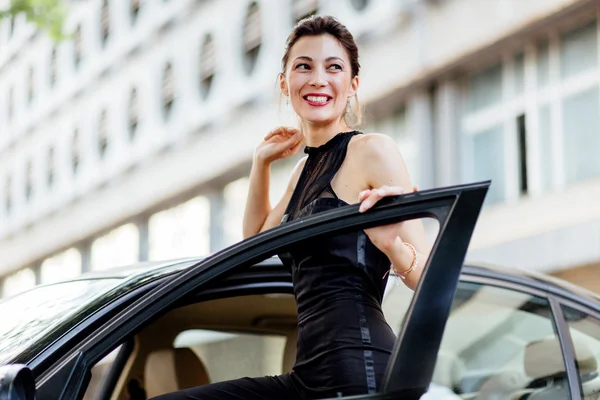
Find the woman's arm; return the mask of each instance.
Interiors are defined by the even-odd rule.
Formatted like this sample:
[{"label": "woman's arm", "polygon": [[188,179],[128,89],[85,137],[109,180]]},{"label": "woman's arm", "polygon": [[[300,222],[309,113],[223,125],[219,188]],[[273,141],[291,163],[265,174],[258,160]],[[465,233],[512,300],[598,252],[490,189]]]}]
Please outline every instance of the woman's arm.
[{"label": "woman's arm", "polygon": [[[249,190],[246,202],[243,223],[243,238],[248,237],[277,225],[282,217],[294,187],[289,185],[281,201],[273,209],[269,199],[270,177],[270,167],[274,161],[291,156],[299,150],[302,140],[302,134],[296,129],[280,127],[270,132],[256,149],[250,175]],[[293,178],[298,166],[292,175]]]},{"label": "woman's arm", "polygon": [[271,205],[269,199],[270,175],[270,164],[260,160],[255,155],[250,174],[249,185],[249,189],[245,209],[243,223],[243,237],[246,238],[260,232],[264,223],[271,211]]},{"label": "woman's arm", "polygon": [[250,187],[244,215],[244,226],[243,237],[245,238],[279,225],[299,178],[301,172],[306,160],[306,156],[297,163],[291,175],[286,190],[281,199],[272,209],[269,198],[269,194],[270,166],[262,166],[257,163],[253,164],[250,176]]},{"label": "woman's arm", "polygon": [[[380,134],[368,134],[363,137],[359,152],[358,161],[364,166],[362,178],[370,189],[361,192],[359,199],[361,203],[360,210],[364,212],[370,208],[383,197],[397,195],[414,190],[405,163],[395,142],[388,136]],[[414,262],[418,262],[418,267],[405,275],[401,275],[405,284],[409,287],[414,289],[421,275],[422,270],[430,251],[430,246],[427,240],[422,222],[418,220],[411,220],[396,224],[365,230],[374,244],[387,255],[397,272],[401,273],[410,269]],[[411,244],[416,252],[416,259],[410,246],[404,244],[404,242]]]}]

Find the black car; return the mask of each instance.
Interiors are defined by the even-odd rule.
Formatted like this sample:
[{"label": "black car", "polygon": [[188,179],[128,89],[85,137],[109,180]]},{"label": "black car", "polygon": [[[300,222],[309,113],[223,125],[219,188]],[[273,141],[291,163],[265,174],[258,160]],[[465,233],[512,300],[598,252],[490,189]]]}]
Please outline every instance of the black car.
[{"label": "black car", "polygon": [[356,204],[283,225],[255,236],[204,259],[191,259],[162,263],[147,263],[128,268],[87,275],[72,281],[38,287],[0,302],[0,399],[95,399],[143,399],[179,389],[247,375],[256,376],[289,371],[295,358],[296,312],[290,273],[274,255],[290,246],[306,245],[324,235],[388,224],[414,218],[433,218],[439,222],[439,231],[421,280],[414,293],[403,286],[389,283],[383,306],[387,320],[399,335],[379,394],[351,397],[355,399],[415,399],[422,398],[443,399],[600,399],[598,364],[600,353],[600,297],[544,275],[463,265],[464,258],[489,182],[405,194],[385,199],[367,213],[359,213]]}]

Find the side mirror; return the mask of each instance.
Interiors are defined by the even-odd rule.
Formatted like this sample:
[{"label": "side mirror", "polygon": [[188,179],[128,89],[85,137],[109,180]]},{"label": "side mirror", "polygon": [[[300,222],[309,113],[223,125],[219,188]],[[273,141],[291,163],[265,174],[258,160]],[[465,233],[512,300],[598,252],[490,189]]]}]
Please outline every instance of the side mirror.
[{"label": "side mirror", "polygon": [[21,364],[14,364],[0,367],[0,400],[35,400],[35,382],[32,371],[25,365]]}]

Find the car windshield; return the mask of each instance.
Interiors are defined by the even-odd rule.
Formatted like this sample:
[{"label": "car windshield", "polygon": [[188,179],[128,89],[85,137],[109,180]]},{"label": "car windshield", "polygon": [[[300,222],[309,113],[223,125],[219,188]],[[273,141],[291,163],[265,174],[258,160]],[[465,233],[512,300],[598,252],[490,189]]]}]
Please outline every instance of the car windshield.
[{"label": "car windshield", "polygon": [[23,351],[50,330],[83,308],[95,298],[120,282],[122,279],[96,279],[88,280],[73,281],[38,287],[15,296],[7,298],[0,302],[0,365],[4,364]]}]

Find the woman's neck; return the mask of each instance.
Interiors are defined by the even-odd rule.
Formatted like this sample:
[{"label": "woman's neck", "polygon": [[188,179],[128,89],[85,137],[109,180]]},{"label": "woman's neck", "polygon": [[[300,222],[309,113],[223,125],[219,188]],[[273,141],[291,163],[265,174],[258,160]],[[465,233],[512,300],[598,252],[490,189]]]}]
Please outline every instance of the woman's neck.
[{"label": "woman's neck", "polygon": [[326,125],[320,125],[318,126],[313,124],[305,123],[304,122],[302,131],[305,139],[306,145],[310,147],[318,147],[326,143],[336,135],[341,132],[345,132],[350,130],[345,124],[341,123],[332,124]]}]

